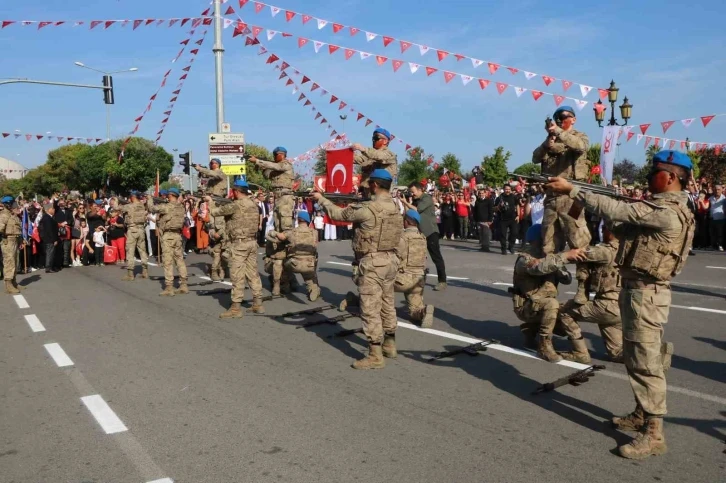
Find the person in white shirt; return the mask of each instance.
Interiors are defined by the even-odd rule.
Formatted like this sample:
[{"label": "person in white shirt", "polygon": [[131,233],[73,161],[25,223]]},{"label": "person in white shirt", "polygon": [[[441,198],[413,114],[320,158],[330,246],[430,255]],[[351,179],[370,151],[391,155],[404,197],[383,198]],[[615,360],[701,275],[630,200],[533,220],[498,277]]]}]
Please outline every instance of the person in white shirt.
[{"label": "person in white shirt", "polygon": [[104,227],[102,226],[97,226],[95,231],[93,234],[93,241],[94,245],[93,249],[88,251],[93,254],[96,266],[100,266],[103,265],[105,240]]},{"label": "person in white shirt", "polygon": [[541,192],[537,192],[532,198],[530,202],[530,213],[532,225],[541,224],[543,219],[544,211],[544,204],[546,195]]},{"label": "person in white shirt", "polygon": [[724,251],[723,245],[724,231],[724,224],[726,221],[726,214],[724,211],[724,204],[726,201],[726,197],[723,193],[723,186],[719,185],[715,186],[715,194],[709,198],[710,206],[709,211],[711,222],[710,221],[711,239],[712,247],[720,251]]},{"label": "person in white shirt", "polygon": [[314,218],[314,226],[318,233],[318,240],[320,241],[324,240],[324,231],[325,227],[324,218],[321,212],[317,212]]}]

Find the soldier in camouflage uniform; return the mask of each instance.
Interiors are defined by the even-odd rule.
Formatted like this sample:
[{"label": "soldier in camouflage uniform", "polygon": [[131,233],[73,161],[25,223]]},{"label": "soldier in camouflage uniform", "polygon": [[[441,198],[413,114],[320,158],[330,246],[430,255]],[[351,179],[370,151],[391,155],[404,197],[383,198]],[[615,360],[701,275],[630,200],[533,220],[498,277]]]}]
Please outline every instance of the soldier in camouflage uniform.
[{"label": "soldier in camouflage uniform", "polygon": [[311,220],[307,211],[301,211],[297,213],[298,227],[281,233],[270,231],[267,236],[274,241],[281,244],[286,253],[283,265],[285,276],[288,281],[295,277],[296,273],[300,273],[307,286],[309,301],[315,301],[320,296],[320,289],[317,277],[317,246],[318,242],[317,231],[309,226]]},{"label": "soldier in camouflage uniform", "polygon": [[225,248],[225,227],[226,223],[223,216],[221,216],[211,218],[210,223],[211,228],[209,232],[212,260],[210,271],[210,278],[215,282],[222,281],[225,277],[225,268],[228,268],[228,254]]},{"label": "soldier in camouflage uniform", "polygon": [[[163,230],[161,237],[165,284],[165,290],[158,295],[164,296],[173,296],[177,294],[185,294],[189,293],[187,270],[183,256],[183,242],[181,231],[183,227],[185,214],[184,207],[179,201],[179,190],[171,187],[168,191],[169,202],[159,205],[154,205],[153,197],[147,197],[147,208],[150,212],[159,214],[159,225]],[[174,291],[174,266],[178,269],[180,283],[178,289]]]},{"label": "soldier in camouflage uniform", "polygon": [[[560,362],[563,358],[554,351],[551,338],[558,318],[559,303],[557,299],[557,286],[559,282],[570,283],[571,277],[564,267],[566,262],[575,260],[582,249],[575,249],[559,254],[543,254],[541,247],[541,225],[537,224],[529,228],[526,234],[526,240],[529,244],[525,251],[520,253],[515,263],[513,279],[513,305],[515,314],[523,323],[520,327],[526,339],[525,345],[531,348],[534,342],[534,332],[538,333],[536,348],[538,356],[549,362]],[[577,350],[584,348],[584,352],[589,356],[578,325],[567,320],[562,320],[565,331]]]},{"label": "soldier in camouflage uniform", "polygon": [[227,195],[227,176],[221,170],[221,161],[217,158],[212,158],[209,164],[209,170],[197,164],[193,165],[201,177],[207,179],[206,192],[210,193],[215,196],[226,197]]},{"label": "soldier in camouflage uniform", "polygon": [[[574,129],[576,118],[574,110],[571,106],[561,106],[553,114],[554,121],[546,128],[548,135],[546,140],[533,151],[532,163],[541,165],[541,173],[548,176],[558,176],[585,182],[589,173],[587,154],[589,139],[585,134]],[[545,200],[545,208],[542,222],[543,250],[546,255],[564,249],[565,242],[572,248],[585,248],[590,243],[591,237],[583,211],[575,220],[568,213],[572,205],[572,200],[564,196],[557,196],[549,193]],[[586,285],[588,270],[586,266],[577,266],[576,275],[578,286],[577,293],[574,299],[576,303],[583,304],[587,302]]]},{"label": "soldier in camouflage uniform", "polygon": [[620,456],[631,459],[641,459],[668,452],[663,431],[663,417],[666,413],[666,385],[662,338],[664,325],[667,321],[671,299],[670,280],[682,270],[690,250],[694,231],[694,217],[688,206],[688,195],[683,190],[690,175],[692,164],[687,154],[675,151],[661,151],[654,156],[648,179],[649,192],[653,193],[652,201],[625,202],[580,190],[561,178],[552,178],[548,188],[583,203],[586,209],[610,222],[624,224],[615,263],[621,268],[622,286],[619,302],[623,326],[623,351],[625,364],[636,401],[636,409],[627,416],[613,418],[613,424],[621,430],[641,431],[634,440],[619,448]]},{"label": "soldier in camouflage uniform", "polygon": [[[269,280],[272,286],[271,293],[274,296],[278,296],[283,292],[286,294],[290,293],[290,288],[289,279],[284,271],[284,262],[287,256],[287,251],[282,242],[276,237],[277,233],[275,230],[271,230],[266,237],[265,248],[265,256],[263,260],[264,266],[264,270],[269,276]],[[269,233],[273,233],[272,237]]]},{"label": "soldier in camouflage uniform", "polygon": [[[621,290],[621,282],[620,271],[614,260],[620,244],[609,228],[609,224],[604,224],[603,229],[603,243],[593,247],[588,247],[584,254],[585,262],[590,268],[590,289],[595,292],[594,299],[581,306],[570,300],[560,308],[559,319],[567,319],[566,325],[573,323],[589,322],[598,324],[606,349],[609,359],[614,362],[623,362],[622,348],[623,344],[622,325],[618,301]],[[566,359],[581,362],[577,357],[577,352],[571,353],[559,353]]]},{"label": "soldier in camouflage uniform", "polygon": [[280,232],[294,228],[293,216],[294,206],[294,198],[292,194],[292,189],[294,177],[294,172],[292,162],[286,159],[287,151],[285,147],[277,147],[273,150],[274,162],[258,160],[255,156],[250,157],[248,161],[256,165],[263,170],[263,175],[267,178],[271,180],[271,189],[275,196],[275,204],[273,214],[274,227],[275,231]]},{"label": "soldier in camouflage uniform", "polygon": [[218,316],[223,319],[230,318],[243,318],[241,303],[244,298],[245,279],[252,290],[253,298],[252,311],[257,314],[265,313],[262,303],[262,288],[257,265],[257,246],[256,237],[259,224],[259,209],[257,204],[249,195],[249,188],[246,181],[236,180],[232,188],[235,201],[217,207],[210,195],[205,198],[209,204],[211,217],[223,217],[226,223],[226,247],[229,253],[230,278],[232,283],[231,304],[230,308]]},{"label": "soldier in camouflage uniform", "polygon": [[19,217],[21,210],[17,204],[11,196],[5,196],[0,200],[4,208],[0,212],[0,247],[2,251],[3,269],[3,276],[5,284],[5,292],[9,294],[19,294],[20,292],[16,279],[16,258],[19,240],[22,234],[22,227]]},{"label": "soldier in camouflage uniform", "polygon": [[376,369],[385,367],[384,357],[396,357],[395,333],[397,325],[397,321],[394,304],[394,285],[399,263],[395,252],[403,232],[403,227],[400,213],[390,194],[392,177],[386,170],[376,169],[371,173],[369,187],[372,194],[371,200],[352,204],[345,208],[340,208],[317,192],[312,195],[324,209],[332,220],[352,222],[354,226],[352,245],[358,267],[357,285],[360,296],[363,330],[369,343],[369,352],[368,356],[353,363],[355,369]]},{"label": "soldier in camouflage uniform", "polygon": [[[419,232],[420,215],[416,210],[410,209],[405,213],[403,234],[396,251],[399,261],[399,266],[394,285],[394,292],[403,293],[407,304],[407,308],[412,322],[420,322],[422,328],[431,328],[433,321],[434,305],[424,305],[423,296],[426,273],[426,255],[427,251],[426,238]],[[345,299],[340,304],[339,308],[342,312],[349,306],[359,306],[361,300],[354,292],[348,292]]]},{"label": "soldier in camouflage uniform", "polygon": [[121,279],[127,281],[134,281],[135,251],[137,248],[140,255],[142,267],[142,278],[148,278],[148,258],[146,246],[146,241],[144,228],[147,216],[147,210],[143,203],[139,201],[139,191],[131,191],[130,196],[130,203],[123,205],[119,205],[117,201],[115,207],[121,211],[127,228],[126,235],[126,247],[127,275]]},{"label": "soldier in camouflage uniform", "polygon": [[374,130],[372,141],[373,148],[367,148],[360,144],[356,143],[350,147],[357,152],[354,157],[354,163],[361,167],[361,176],[360,187],[367,193],[369,183],[368,180],[373,170],[378,169],[383,169],[387,171],[395,181],[397,174],[397,156],[388,148],[391,138],[391,134],[386,130],[382,128],[378,128]]}]

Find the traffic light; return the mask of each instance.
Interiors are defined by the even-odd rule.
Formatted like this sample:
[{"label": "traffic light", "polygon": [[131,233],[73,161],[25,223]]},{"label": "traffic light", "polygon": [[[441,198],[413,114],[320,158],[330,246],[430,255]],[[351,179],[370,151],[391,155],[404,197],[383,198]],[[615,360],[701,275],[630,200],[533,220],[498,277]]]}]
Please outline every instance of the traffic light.
[{"label": "traffic light", "polygon": [[104,87],[104,100],[105,104],[114,104],[113,81],[112,76],[108,75],[104,75],[102,79],[102,83]]},{"label": "traffic light", "polygon": [[179,163],[183,168],[183,173],[189,175],[190,173],[191,163],[191,159],[190,152],[188,152],[183,154],[179,154],[179,157],[183,160]]}]

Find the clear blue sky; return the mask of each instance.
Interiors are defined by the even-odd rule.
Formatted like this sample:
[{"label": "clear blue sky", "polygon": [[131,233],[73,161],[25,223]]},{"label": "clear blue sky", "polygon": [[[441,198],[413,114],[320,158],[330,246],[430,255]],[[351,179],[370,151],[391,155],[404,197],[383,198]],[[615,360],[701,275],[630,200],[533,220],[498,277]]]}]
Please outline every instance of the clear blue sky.
[{"label": "clear blue sky", "polygon": [[[618,1],[606,2],[516,2],[462,1],[428,2],[368,0],[319,1],[277,0],[273,4],[374,32],[597,87],[606,87],[612,77],[634,105],[632,124],[654,122],[648,134],[661,135],[660,121],[726,112],[726,60],[724,56],[726,5],[720,0],[694,2]],[[474,81],[464,87],[459,78],[446,85],[440,72],[428,79],[422,70],[412,76],[406,64],[395,74],[389,62],[378,68],[374,59],[345,61],[342,52],[313,54],[312,44],[299,50],[296,41],[278,37],[264,44],[332,92],[411,144],[420,144],[437,158],[453,151],[468,169],[501,144],[513,153],[510,168],[530,160],[532,151],[543,139],[543,120],[556,109],[551,96],[534,102],[528,91],[518,99],[510,88],[500,97],[492,83],[496,81],[563,94],[559,81],[547,88],[539,77],[530,80],[502,69],[492,76],[484,65],[475,70],[468,60],[458,62],[452,56],[439,63],[433,51],[422,58],[415,46],[402,55],[397,42],[384,49],[380,37],[369,43],[361,32],[352,38],[346,30],[334,35],[330,26],[318,31],[314,20],[303,26],[299,17],[288,23],[282,13],[273,19],[268,9],[257,15],[251,2],[241,10],[235,0],[226,5],[233,5],[248,23],[313,39],[492,80],[485,92]],[[100,83],[100,75],[73,65],[75,60],[106,71],[138,66],[139,72],[115,76],[116,103],[112,108],[112,137],[124,137],[143,110],[179,48],[187,28],[113,26],[107,30],[100,27],[21,27],[15,24],[0,31],[3,58],[0,77],[20,77],[84,83]],[[251,143],[287,147],[291,157],[326,140],[326,133],[297,99],[257,53],[257,48],[245,48],[243,37],[232,38],[232,27],[224,31],[225,55],[226,120]],[[3,85],[1,131],[105,138],[105,109],[100,91],[24,85]],[[2,2],[0,18],[15,20],[87,20],[184,17],[199,15],[207,2],[119,0],[92,2],[73,0],[36,0],[32,2]],[[214,72],[211,31],[186,83],[160,144],[167,149],[192,150],[206,160],[207,133],[215,131]],[[0,138],[0,155],[30,167],[43,163],[48,148],[58,146],[57,141],[31,141]],[[703,128],[699,119],[688,129],[677,123],[666,134],[670,138],[726,143],[726,116]],[[353,141],[369,144],[371,130],[350,116],[343,126],[337,108],[315,95],[310,98],[339,131],[347,131]],[[151,112],[145,118],[138,134],[154,139],[183,65],[180,60]],[[590,102],[579,114],[578,127],[598,143],[601,133],[593,119],[591,103],[597,99],[596,91],[584,98]],[[618,155],[642,164],[645,151],[632,140],[621,146]],[[565,94],[580,98],[577,85]],[[403,148],[395,144],[400,160],[404,158]]]}]

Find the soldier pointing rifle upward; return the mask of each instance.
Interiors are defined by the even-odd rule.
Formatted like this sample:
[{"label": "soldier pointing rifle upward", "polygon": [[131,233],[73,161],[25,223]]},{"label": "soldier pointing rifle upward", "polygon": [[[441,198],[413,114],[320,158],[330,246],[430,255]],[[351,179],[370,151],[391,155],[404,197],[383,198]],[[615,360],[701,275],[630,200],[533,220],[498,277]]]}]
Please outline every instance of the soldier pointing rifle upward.
[{"label": "soldier pointing rifle upward", "polygon": [[[188,283],[188,275],[183,256],[183,241],[181,233],[184,223],[185,213],[184,206],[178,201],[180,193],[177,188],[170,188],[168,192],[169,202],[156,206],[152,196],[147,197],[147,208],[149,212],[160,214],[159,225],[163,227],[163,233],[161,237],[165,284],[165,290],[158,295],[164,296],[173,296],[177,294],[189,294]],[[174,265],[178,270],[180,284],[178,289],[174,291]]]},{"label": "soldier pointing rifle upward", "polygon": [[217,158],[210,159],[209,170],[197,164],[193,165],[194,169],[198,172],[200,176],[207,179],[207,191],[213,195],[223,197],[227,195],[227,177],[224,172],[221,171],[221,161]]},{"label": "soldier pointing rifle upward", "polygon": [[255,164],[263,170],[263,174],[266,178],[271,180],[271,185],[272,191],[275,195],[275,205],[273,214],[275,231],[280,232],[291,229],[294,225],[293,221],[294,201],[292,193],[292,189],[294,177],[294,172],[292,162],[286,158],[287,154],[286,148],[279,146],[273,150],[274,161],[266,161],[260,160],[254,156],[249,157],[248,162]]},{"label": "soldier pointing rifle upward", "polygon": [[366,148],[357,142],[350,147],[357,152],[354,157],[354,164],[361,166],[361,178],[360,185],[363,189],[366,196],[369,184],[368,180],[372,172],[377,169],[385,169],[394,180],[397,175],[397,156],[389,149],[389,145],[391,138],[391,134],[386,129],[380,128],[376,128],[373,133],[372,143],[374,147]]}]

